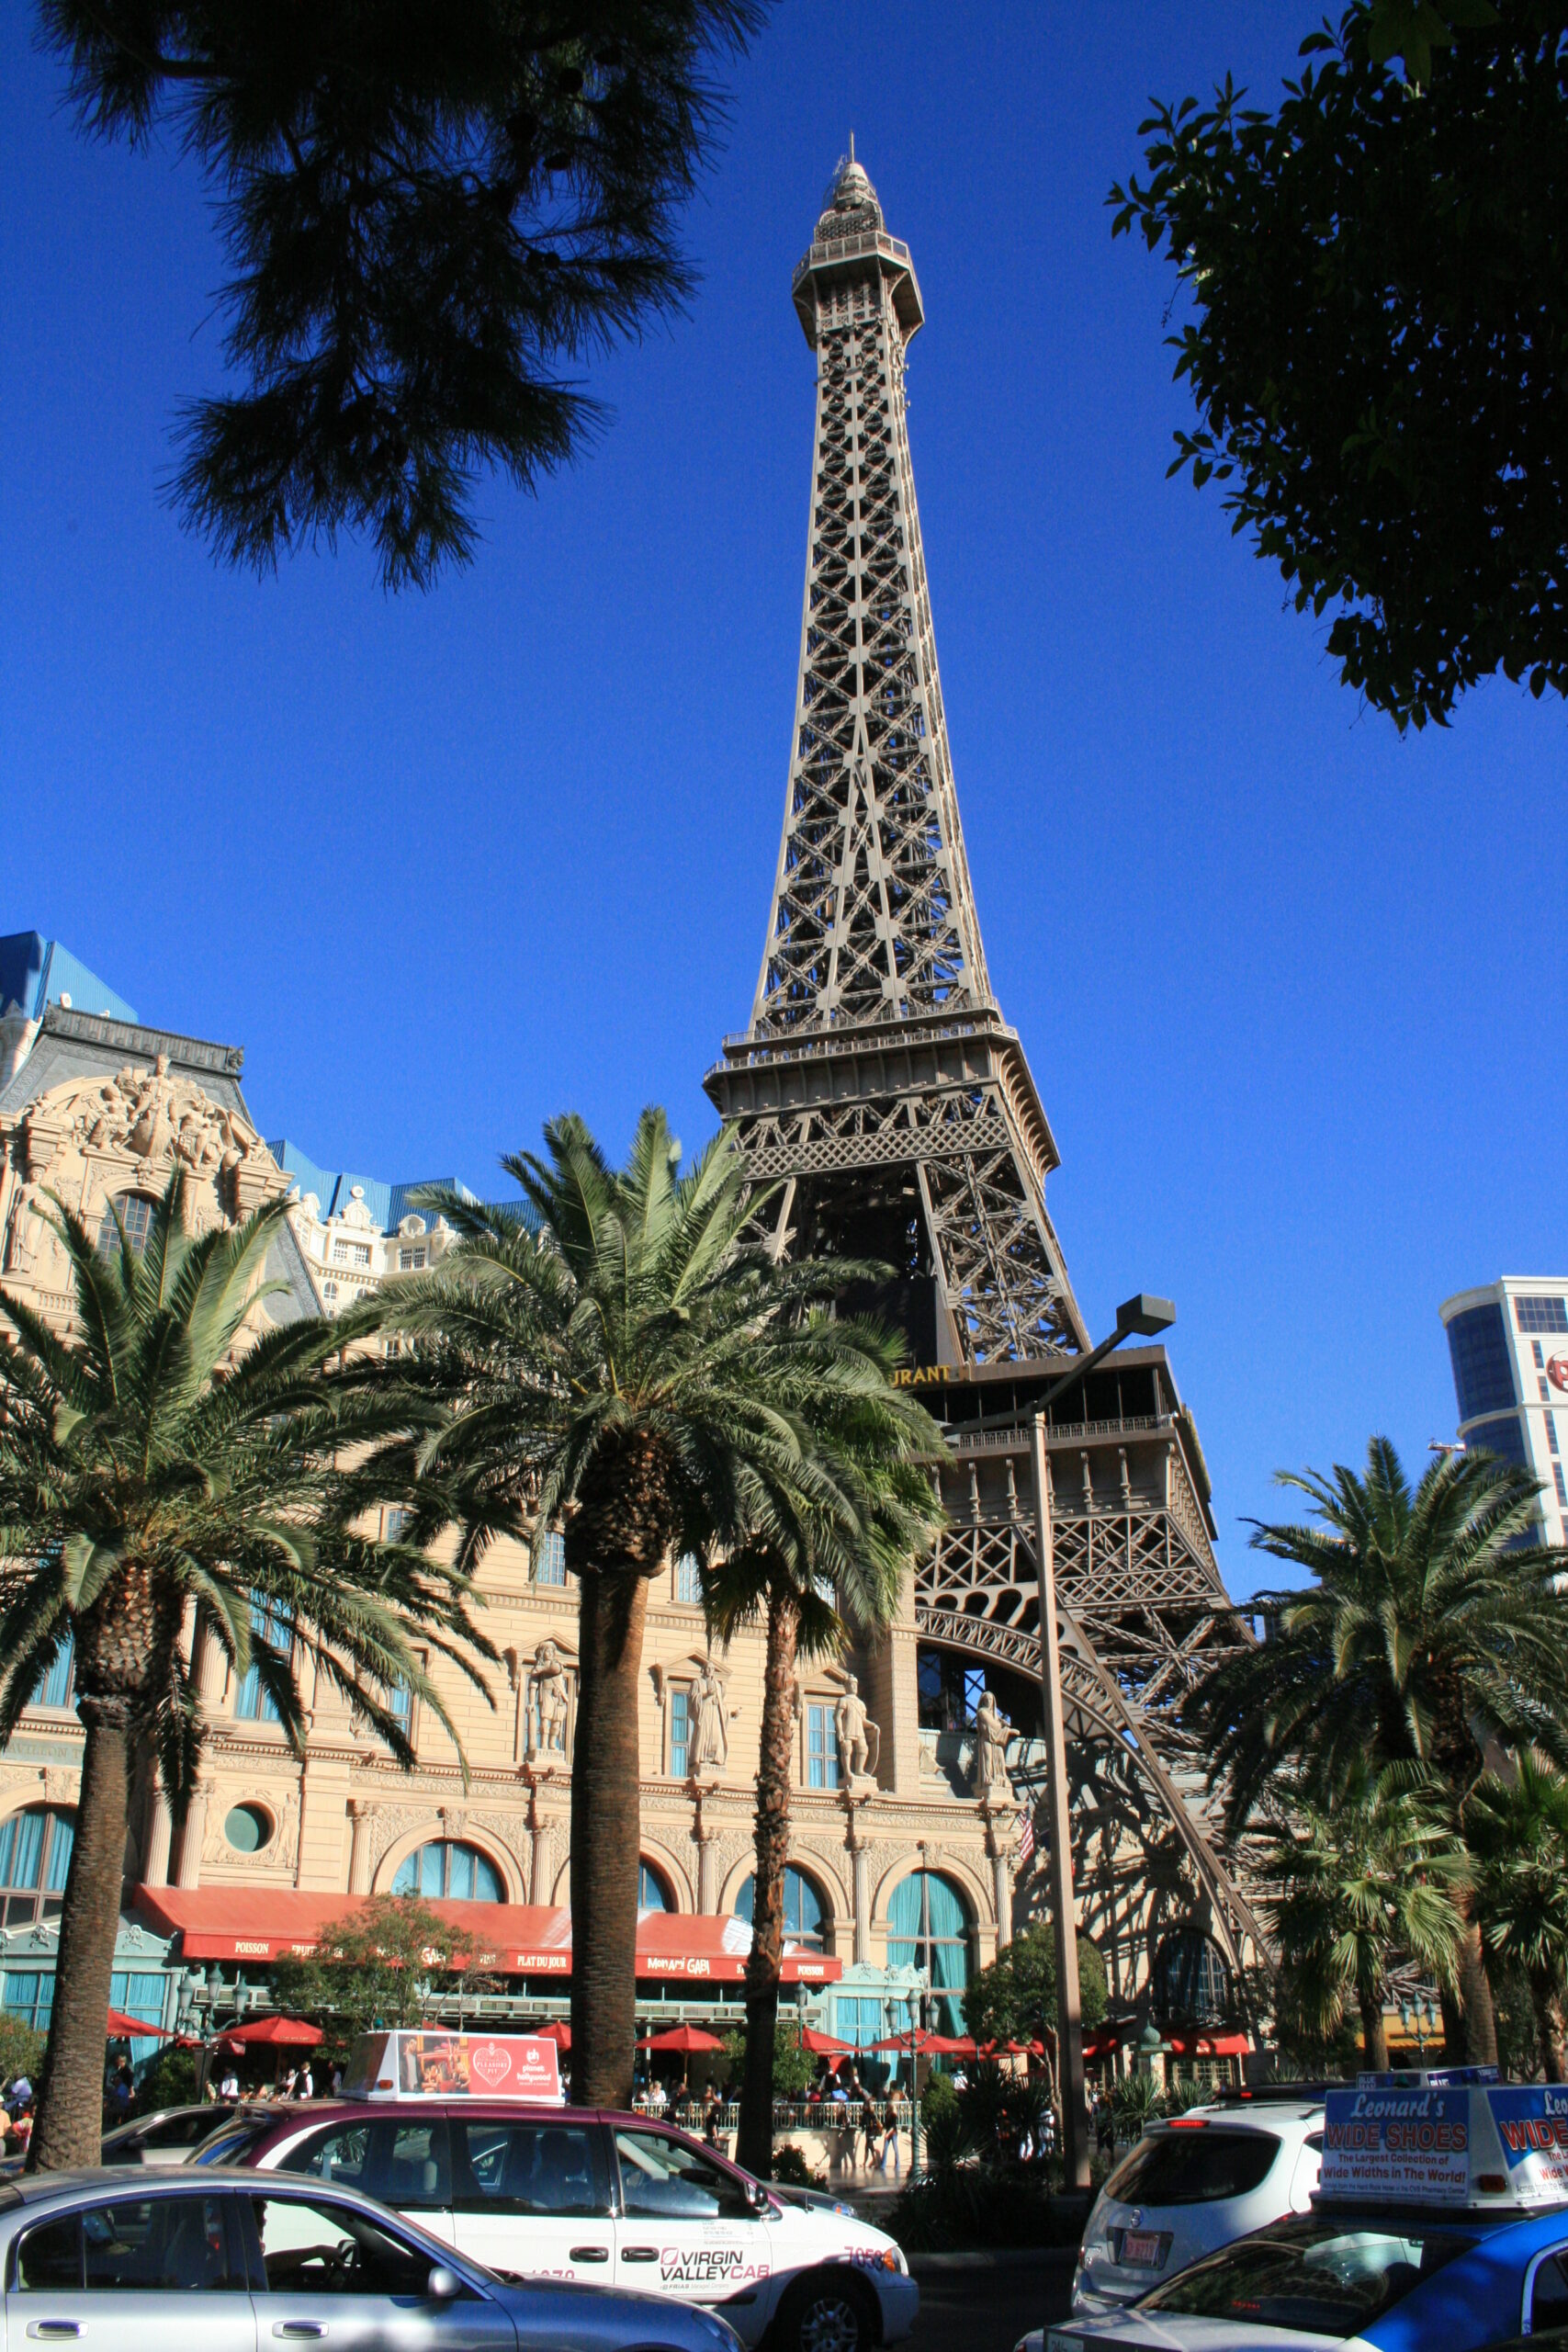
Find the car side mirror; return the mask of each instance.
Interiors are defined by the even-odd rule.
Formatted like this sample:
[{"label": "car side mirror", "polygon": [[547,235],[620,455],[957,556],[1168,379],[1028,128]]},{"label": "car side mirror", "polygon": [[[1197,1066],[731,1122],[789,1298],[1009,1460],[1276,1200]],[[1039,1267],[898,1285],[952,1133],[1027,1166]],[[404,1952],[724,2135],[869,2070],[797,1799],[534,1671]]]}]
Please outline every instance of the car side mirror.
[{"label": "car side mirror", "polygon": [[754,2212],[767,2211],[770,2202],[766,2188],[759,2181],[749,2178],[746,2183],[745,2199]]},{"label": "car side mirror", "polygon": [[435,2265],[430,2271],[427,2281],[427,2292],[431,2299],[443,2301],[453,2300],[463,2293],[463,2282],[457,2273],[445,2265]]}]

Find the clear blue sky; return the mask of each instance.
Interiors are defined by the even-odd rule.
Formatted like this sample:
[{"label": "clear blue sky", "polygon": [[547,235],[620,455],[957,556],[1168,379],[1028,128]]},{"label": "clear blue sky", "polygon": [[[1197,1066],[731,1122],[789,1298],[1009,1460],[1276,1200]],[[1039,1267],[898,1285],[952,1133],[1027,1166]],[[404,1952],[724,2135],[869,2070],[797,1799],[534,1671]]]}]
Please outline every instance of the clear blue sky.
[{"label": "clear blue sky", "polygon": [[1258,1581],[1238,1520],[1276,1511],[1272,1469],[1360,1456],[1369,1432],[1387,1430],[1417,1463],[1455,1418],[1438,1300],[1499,1273],[1568,1268],[1563,1013],[1568,764],[1562,705],[1488,684],[1447,734],[1404,741],[1343,690],[1275,577],[1232,538],[1216,497],[1163,479],[1185,401],[1169,382],[1168,271],[1109,232],[1104,190],[1134,163],[1145,95],[1203,90],[1228,67],[1271,96],[1315,6],[787,0],[738,74],[728,144],[687,220],[705,282],[688,319],[593,371],[617,416],[597,453],[531,502],[490,483],[479,561],[429,596],[385,601],[361,549],[303,557],[265,582],[220,573],[157,502],[174,404],[217,380],[220,259],[195,172],[166,146],[138,159],[77,140],[18,3],[0,18],[0,248],[4,264],[0,927],[58,935],[152,1022],[243,1045],[254,1114],[328,1164],[491,1184],[495,1157],[573,1105],[619,1148],[642,1102],[663,1100],[688,1146],[712,1128],[700,1075],[750,1010],[782,812],[798,633],[814,390],[788,282],[852,125],[895,232],[911,243],[929,320],[911,354],[911,432],[960,797],[994,984],[1024,1040],[1064,1157],[1050,1201],[1091,1325],[1134,1288],[1175,1296],[1174,1363],[1203,1431],[1232,1589]]}]

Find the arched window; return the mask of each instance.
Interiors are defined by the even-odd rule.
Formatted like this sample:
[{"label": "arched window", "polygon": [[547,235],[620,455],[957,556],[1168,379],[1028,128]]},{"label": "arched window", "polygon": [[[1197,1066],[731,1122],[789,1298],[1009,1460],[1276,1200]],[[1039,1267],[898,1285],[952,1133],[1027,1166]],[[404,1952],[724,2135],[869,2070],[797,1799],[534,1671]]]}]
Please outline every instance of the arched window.
[{"label": "arched window", "polygon": [[73,1815],[53,1808],[35,1805],[12,1815],[0,1824],[0,1901],[6,1928],[52,1917],[60,1912],[73,1841]]},{"label": "arched window", "polygon": [[644,1860],[639,1865],[638,1906],[641,1911],[668,1912],[673,1908],[669,1889],[661,1875]]},{"label": "arched window", "polygon": [[[784,1887],[784,1921],[785,1937],[789,1940],[816,1951],[825,1950],[823,1902],[814,1883],[799,1871],[786,1866]],[[734,1916],[748,1922],[753,1920],[755,1894],[755,1875],[749,1875],[736,1894]]]},{"label": "arched window", "polygon": [[127,1192],[118,1196],[112,1206],[106,1205],[97,1237],[97,1248],[100,1254],[111,1260],[118,1254],[120,1244],[113,1210],[118,1207],[127,1240],[139,1256],[144,1249],[157,1203],[149,1195]]},{"label": "arched window", "polygon": [[404,1859],[394,1878],[391,1890],[394,1894],[416,1894],[424,1898],[500,1903],[504,1899],[502,1879],[493,1863],[475,1847],[455,1841],[434,1839]]},{"label": "arched window", "polygon": [[888,1967],[910,1966],[927,1971],[933,1994],[945,1993],[945,1997],[932,2002],[934,2030],[952,2034],[963,2031],[963,1993],[968,1980],[970,1942],[968,1915],[963,1897],[950,1882],[931,1871],[916,1871],[897,1884],[888,1907],[887,1952]]},{"label": "arched window", "polygon": [[1222,2025],[1231,2014],[1232,1997],[1229,1970],[1214,1941],[1198,1928],[1190,1926],[1177,1929],[1163,1939],[1156,1951],[1152,1972],[1153,2007],[1162,2022],[1203,2028]]}]

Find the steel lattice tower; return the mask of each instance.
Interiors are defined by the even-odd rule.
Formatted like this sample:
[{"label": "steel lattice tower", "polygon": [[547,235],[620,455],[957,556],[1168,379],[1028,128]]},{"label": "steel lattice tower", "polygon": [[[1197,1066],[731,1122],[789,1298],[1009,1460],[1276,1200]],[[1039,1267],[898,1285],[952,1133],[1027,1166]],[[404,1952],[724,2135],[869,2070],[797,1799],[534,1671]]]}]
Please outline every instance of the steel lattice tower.
[{"label": "steel lattice tower", "polygon": [[[951,1524],[915,1595],[921,1640],[959,1657],[1037,1674],[1040,1645],[1024,1453],[1032,1399],[1089,1340],[1043,1195],[1059,1155],[1016,1033],[1004,1023],[987,971],[953,785],[906,423],[905,363],[924,311],[908,246],[888,234],[871,181],[853,159],[840,166],[792,291],[818,369],[812,496],[796,707],[784,820],[764,953],[748,1033],[730,1041],[705,1083],[771,1195],[776,1248],[883,1260],[898,1278],[873,1302],[900,1320],[952,1451],[943,1484]],[[1240,1976],[1267,1956],[1235,1864],[1220,1850],[1175,1706],[1201,1667],[1242,1636],[1214,1562],[1202,1453],[1161,1348],[1112,1356],[1067,1408],[1088,1418],[1050,1432],[1053,1510],[1075,1798],[1075,1860],[1087,1925],[1125,1946],[1132,1977],[1143,1980],[1162,1921],[1195,1915]],[[1017,1412],[1020,1429],[964,1430],[964,1422]]]}]

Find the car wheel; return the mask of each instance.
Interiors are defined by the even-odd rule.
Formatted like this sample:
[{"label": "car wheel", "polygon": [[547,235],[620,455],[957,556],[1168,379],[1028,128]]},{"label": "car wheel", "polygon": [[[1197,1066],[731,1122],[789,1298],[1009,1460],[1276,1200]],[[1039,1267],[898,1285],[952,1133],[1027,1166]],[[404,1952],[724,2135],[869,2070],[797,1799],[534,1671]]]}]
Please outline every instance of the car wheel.
[{"label": "car wheel", "polygon": [[826,2271],[803,2282],[792,2293],[780,2332],[784,2352],[869,2352],[874,2338],[863,2289],[852,2276]]}]

